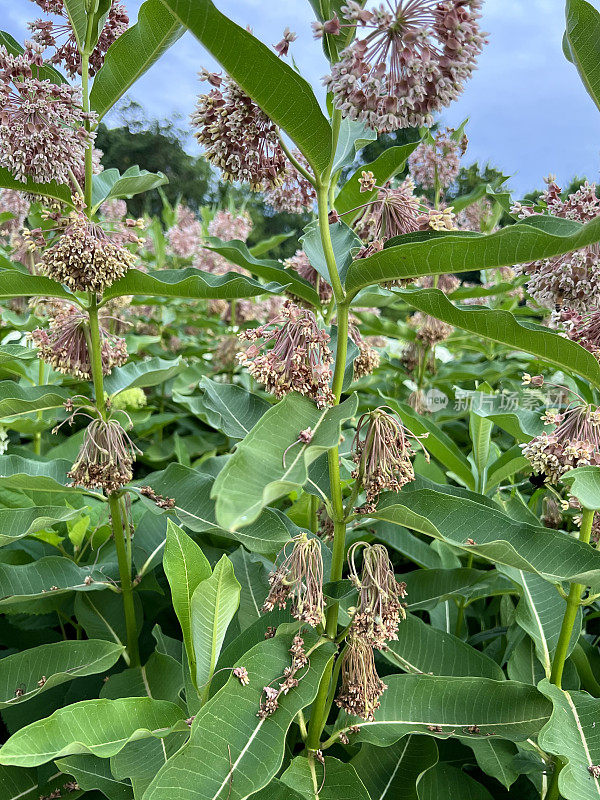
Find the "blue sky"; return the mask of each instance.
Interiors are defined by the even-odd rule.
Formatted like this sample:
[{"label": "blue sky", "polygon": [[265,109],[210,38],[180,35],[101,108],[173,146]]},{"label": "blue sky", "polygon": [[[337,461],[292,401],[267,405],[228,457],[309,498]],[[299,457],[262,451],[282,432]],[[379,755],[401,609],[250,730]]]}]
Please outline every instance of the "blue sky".
[{"label": "blue sky", "polygon": [[[576,175],[584,175],[591,180],[599,180],[600,150],[600,114],[586,93],[573,66],[565,60],[560,46],[565,23],[563,0],[485,0],[482,25],[489,34],[489,44],[479,62],[479,68],[460,100],[442,115],[442,123],[456,126],[466,117],[471,118],[467,131],[471,143],[464,162],[489,161],[512,177],[509,184],[517,195],[541,185],[544,176],[554,172],[564,184]],[[312,11],[308,0],[214,0],[221,10],[242,25],[251,25],[255,35],[270,45],[276,43],[286,25],[298,33],[298,40],[292,45],[294,57],[303,74],[314,86],[318,96],[322,97],[321,79],[327,68],[318,42],[313,41],[310,29]],[[190,34],[186,34],[130,91],[129,96],[144,105],[150,115],[166,119],[177,113],[186,118],[193,109],[199,87],[197,72],[201,66],[211,67],[212,63],[203,48]],[[20,40],[27,37],[26,20],[39,16],[37,7],[28,0],[0,0],[2,26]],[[134,20],[142,0],[124,0],[131,16]]]}]

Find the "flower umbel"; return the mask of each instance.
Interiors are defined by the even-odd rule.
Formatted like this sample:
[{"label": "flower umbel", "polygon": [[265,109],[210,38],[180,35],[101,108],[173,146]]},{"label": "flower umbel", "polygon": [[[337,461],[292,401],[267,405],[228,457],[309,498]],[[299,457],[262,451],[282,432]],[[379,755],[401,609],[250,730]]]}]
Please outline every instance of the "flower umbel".
[{"label": "flower umbel", "polygon": [[374,720],[374,713],[380,705],[379,699],[387,687],[379,677],[376,670],[374,658],[373,648],[360,638],[352,636],[347,639],[347,645],[341,657],[342,661],[341,671],[342,685],[335,702],[337,706],[345,710],[350,714],[370,721]]},{"label": "flower umbel", "polygon": [[297,272],[303,278],[309,282],[312,286],[318,290],[320,299],[322,303],[327,303],[331,300],[332,294],[332,287],[317,271],[311,264],[308,257],[304,251],[299,248],[294,255],[284,261],[284,266]]},{"label": "flower umbel", "polygon": [[89,489],[99,488],[105,490],[110,495],[132,480],[132,467],[136,457],[136,453],[140,452],[119,422],[114,417],[106,420],[101,418],[94,419],[85,430],[85,436],[76,461],[68,474],[74,485],[80,485]]},{"label": "flower umbel", "polygon": [[309,539],[305,534],[301,534],[293,539],[293,548],[291,554],[269,575],[270,591],[262,609],[263,613],[270,611],[276,607],[285,608],[289,599],[291,602],[291,612],[295,618],[315,627],[324,621],[323,574],[323,566],[320,540],[316,538]]},{"label": "flower umbel", "polygon": [[417,184],[426,189],[432,189],[437,188],[444,189],[448,188],[456,178],[460,170],[460,146],[450,135],[453,131],[446,129],[437,133],[432,144],[424,142],[417,147],[409,157],[408,162],[411,174]]}]

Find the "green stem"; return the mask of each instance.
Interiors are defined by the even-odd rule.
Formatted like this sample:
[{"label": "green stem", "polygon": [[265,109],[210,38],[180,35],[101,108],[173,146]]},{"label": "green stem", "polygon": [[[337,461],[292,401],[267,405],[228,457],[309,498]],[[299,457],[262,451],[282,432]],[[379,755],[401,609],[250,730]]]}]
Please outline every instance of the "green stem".
[{"label": "green stem", "polygon": [[111,494],[108,499],[110,511],[112,528],[118,560],[127,636],[127,649],[130,661],[129,666],[134,667],[139,666],[140,662],[136,619],[131,577],[131,566],[127,557],[126,540],[119,504],[119,498],[118,494]]},{"label": "green stem", "polygon": [[299,173],[314,186],[316,186],[316,182],[315,178],[294,156],[287,146],[279,130],[278,131],[279,141],[282,149],[288,159]]},{"label": "green stem", "polygon": [[[41,386],[45,384],[45,362],[40,358],[38,368],[38,385]],[[41,446],[42,436],[41,431],[36,431],[34,435],[34,453],[37,455],[41,455]],[[38,422],[43,421],[43,411],[38,411],[36,417]]]},{"label": "green stem", "polygon": [[318,530],[318,516],[319,498],[314,495],[310,495],[310,528],[311,532],[316,534]]}]

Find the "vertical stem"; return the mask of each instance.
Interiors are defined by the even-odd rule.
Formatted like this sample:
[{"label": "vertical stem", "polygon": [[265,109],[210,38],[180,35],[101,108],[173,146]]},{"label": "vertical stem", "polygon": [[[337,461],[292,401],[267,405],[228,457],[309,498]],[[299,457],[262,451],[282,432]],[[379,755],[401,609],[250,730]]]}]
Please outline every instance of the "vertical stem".
[{"label": "vertical stem", "polygon": [[310,505],[310,530],[316,534],[318,529],[318,516],[319,498],[314,495],[309,495]]},{"label": "vertical stem", "polygon": [[[38,385],[41,386],[45,384],[45,362],[40,358],[38,368]],[[41,431],[35,431],[33,443],[34,445],[34,453],[37,455],[41,455]],[[38,422],[43,421],[43,411],[38,411],[36,417]]]},{"label": "vertical stem", "polygon": [[119,504],[119,496],[113,493],[108,499],[113,533],[118,560],[127,636],[127,648],[131,667],[139,666],[140,662],[138,646],[138,639],[133,596],[130,565],[128,561],[126,549],[126,539]]}]

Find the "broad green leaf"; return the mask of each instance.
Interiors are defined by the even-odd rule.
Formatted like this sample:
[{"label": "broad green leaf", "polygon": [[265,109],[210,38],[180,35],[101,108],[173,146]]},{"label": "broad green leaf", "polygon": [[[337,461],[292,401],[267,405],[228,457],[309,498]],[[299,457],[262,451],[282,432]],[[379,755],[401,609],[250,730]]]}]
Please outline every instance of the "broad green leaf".
[{"label": "broad green leaf", "polygon": [[64,4],[77,44],[80,54],[86,44],[86,34],[87,22],[86,5],[85,0],[64,0]]},{"label": "broad green leaf", "polygon": [[67,485],[69,480],[67,474],[73,463],[62,458],[46,462],[29,459],[15,455],[1,455],[0,460],[0,487],[4,488],[19,489],[35,495],[42,493],[54,492],[68,494],[79,494],[81,490]]},{"label": "broad green leaf", "polygon": [[496,232],[488,235],[467,232],[444,235],[409,235],[390,240],[384,250],[367,258],[354,261],[348,273],[346,284],[347,292],[352,294],[371,284],[402,279],[412,279],[425,275],[444,274],[509,266],[548,258],[577,250],[600,240],[600,220],[596,219],[583,225],[562,219],[539,215],[503,228]]},{"label": "broad green leaf", "polygon": [[[420,138],[418,140],[404,145],[387,148],[378,158],[369,164],[361,165],[340,190],[335,200],[335,207],[339,214],[344,214],[346,222],[350,225],[363,211],[362,206],[376,197],[378,189],[368,192],[361,192],[359,181],[364,170],[373,172],[378,186],[383,186],[396,175],[403,170],[408,157],[420,143]],[[353,209],[357,209],[351,214]]]},{"label": "broad green leaf", "polygon": [[521,447],[517,444],[505,452],[497,459],[490,464],[488,468],[485,486],[485,492],[489,493],[502,482],[519,472],[531,472],[531,463],[527,458],[523,456]]},{"label": "broad green leaf", "polygon": [[273,235],[257,243],[249,248],[250,254],[256,258],[261,256],[273,249],[291,237],[295,235],[295,231],[291,231]]},{"label": "broad green leaf", "polygon": [[30,724],[14,733],[0,750],[0,763],[26,767],[36,766],[64,756],[87,753],[105,758],[118,753],[128,742],[152,736],[158,738],[165,736],[172,730],[185,730],[185,721],[182,710],[173,703],[145,698],[123,698],[115,700],[100,699],[82,701],[58,710],[49,717]]},{"label": "broad green leaf", "polygon": [[446,800],[493,800],[492,795],[479,783],[459,768],[450,764],[441,762],[423,774],[418,785],[418,800],[438,800],[442,797]]},{"label": "broad green leaf", "polygon": [[418,800],[417,789],[417,782],[420,776],[438,761],[438,753],[436,743],[432,737],[410,735],[404,737],[396,743],[383,748],[368,744],[363,744],[358,755],[353,758],[351,762],[360,776],[369,793],[371,800]]},{"label": "broad green leaf", "polygon": [[0,547],[11,543],[26,536],[37,533],[53,526],[60,522],[74,519],[80,516],[80,511],[66,507],[54,506],[39,506],[31,508],[0,508]]},{"label": "broad green leaf", "polygon": [[278,57],[275,53],[246,30],[223,15],[210,0],[162,0],[178,20],[189,29],[240,87],[258,104],[270,119],[287,133],[307,159],[317,175],[324,172],[329,163],[331,152],[331,128],[323,114],[310,86],[295,70]]},{"label": "broad green leaf", "polygon": [[[75,616],[88,637],[100,639],[122,645],[126,645],[126,628],[121,594],[113,592],[93,593],[77,592],[74,605]],[[136,616],[137,630],[141,630],[143,615],[139,594],[137,592],[134,596],[134,605]]]},{"label": "broad green leaf", "polygon": [[600,385],[600,366],[592,354],[579,345],[544,327],[525,320],[518,319],[508,311],[487,309],[482,307],[458,307],[452,304],[442,292],[436,289],[398,291],[399,295],[414,307],[450,324],[477,335],[532,354],[549,363],[579,374],[594,385]]},{"label": "broad green leaf", "polygon": [[[262,284],[251,278],[234,273],[223,275],[214,275],[192,267],[181,270],[163,270],[146,273],[136,270],[129,270],[125,276],[108,287],[103,296],[105,300],[121,296],[136,295],[163,297],[174,297],[194,299],[233,299],[256,296],[269,293],[277,294],[283,292],[283,286],[276,283]],[[22,290],[18,293],[4,295],[2,291],[2,274],[0,274],[0,296],[21,296],[28,293]],[[50,291],[42,291],[36,293],[60,296]],[[35,277],[35,281],[43,279]],[[17,276],[22,280],[24,276]]]},{"label": "broad green leaf", "polygon": [[430,542],[426,542],[406,529],[399,526],[379,521],[373,528],[374,535],[389,547],[400,553],[412,562],[423,568],[432,569],[440,568],[442,564],[440,556],[432,546]]},{"label": "broad green leaf", "polygon": [[0,381],[0,419],[19,417],[32,412],[50,410],[62,407],[69,396],[68,392],[63,388],[55,386],[28,386],[19,384],[14,381]]},{"label": "broad green leaf", "polygon": [[495,778],[508,789],[518,778],[519,774],[514,765],[514,759],[518,752],[518,748],[514,743],[503,740],[488,738],[488,739],[468,742],[474,753],[480,768],[488,775]]},{"label": "broad green leaf", "polygon": [[461,676],[484,677],[500,680],[505,679],[502,669],[490,658],[451,634],[438,630],[412,614],[408,614],[407,619],[401,622],[398,629],[398,640],[388,642],[388,649],[384,651],[384,655],[389,661],[408,673],[423,674],[432,674],[440,676]]},{"label": "broad green leaf", "polygon": [[477,490],[483,492],[486,484],[488,463],[490,458],[491,446],[491,438],[493,427],[493,423],[489,420],[470,412],[469,417],[469,431],[472,447],[472,458],[477,478]]},{"label": "broad green leaf", "polygon": [[461,389],[461,397],[469,400],[470,411],[477,416],[490,420],[514,437],[517,442],[527,442],[547,429],[542,422],[540,412],[519,407],[513,396],[505,394],[490,394],[478,391],[466,391]]},{"label": "broad green leaf", "polygon": [[[424,484],[420,479],[417,484],[408,484],[398,495],[386,494],[381,498],[374,516],[416,530],[497,563],[536,573],[550,582],[573,581],[596,587],[600,585],[600,553],[589,546],[562,533],[511,519],[499,509],[484,505],[468,497],[450,493],[447,487],[423,488]],[[468,544],[470,538],[476,544]]]},{"label": "broad green leaf", "polygon": [[170,464],[164,472],[157,473],[145,480],[158,494],[175,499],[174,511],[185,526],[194,532],[209,532],[238,541],[251,551],[271,555],[279,551],[290,538],[286,525],[272,509],[265,509],[257,521],[240,530],[224,529],[217,523],[215,512],[215,501],[211,499],[211,491],[215,480],[212,476],[178,464]]},{"label": "broad green leaf", "polygon": [[[83,641],[62,641],[27,649],[0,659],[0,709],[30,700],[39,694],[55,686],[82,676],[91,675],[106,671],[116,663],[124,651],[124,647],[101,640],[87,640]],[[17,687],[20,693],[15,694]]]},{"label": "broad green leaf", "polygon": [[155,357],[146,361],[130,362],[121,367],[114,368],[110,375],[106,376],[104,383],[105,391],[110,395],[114,395],[122,391],[136,387],[143,388],[159,385],[178,374],[186,368],[186,364],[182,359],[168,360]]},{"label": "broad green leaf", "polygon": [[592,510],[596,510],[600,509],[600,469],[595,466],[586,466],[571,470],[562,476],[561,481],[568,486],[570,494],[574,496],[580,501],[584,508]]},{"label": "broad green leaf", "polygon": [[575,64],[583,84],[596,105],[600,110],[600,14],[594,6],[585,0],[567,0],[566,7],[566,27],[565,38],[570,60]]},{"label": "broad green leaf", "polygon": [[[554,586],[537,575],[505,566],[500,569],[522,588],[522,595],[516,610],[516,621],[534,641],[537,656],[544,669],[547,678],[550,677],[553,658],[555,653],[566,608],[566,601],[558,592]],[[582,612],[580,607],[577,612],[567,656],[570,654],[580,635],[582,622]]]},{"label": "broad green leaf", "polygon": [[210,683],[223,643],[227,629],[237,610],[239,605],[241,587],[234,574],[233,564],[224,554],[215,567],[211,576],[199,584],[193,594],[190,607],[191,619],[191,629],[196,665],[196,683],[199,692],[207,700],[210,690]]},{"label": "broad green leaf", "polygon": [[349,763],[344,763],[333,757],[326,757],[323,765],[315,764],[316,773],[319,791],[315,792],[313,778],[308,760],[305,756],[296,756],[281,777],[281,782],[295,791],[306,800],[340,800],[340,798],[352,798],[352,800],[371,800],[365,786],[353,765]]},{"label": "broad green leaf", "polygon": [[[334,651],[333,643],[324,643],[310,654],[310,667],[296,688],[280,698],[277,712],[263,720],[256,717],[264,686],[273,685],[290,663],[291,636],[282,635],[262,642],[248,651],[237,665],[247,668],[250,684],[243,687],[235,677],[230,677],[225,686],[211,698],[196,716],[188,744],[163,767],[144,795],[144,800],[173,800],[173,786],[177,786],[177,800],[228,800],[241,800],[262,789],[275,775],[283,762],[286,733],[296,714],[314,699],[323,672]],[[314,637],[305,636],[306,647]]]},{"label": "broad green leaf", "polygon": [[268,402],[240,386],[229,384],[217,383],[204,376],[200,382],[200,388],[204,390],[202,398],[203,418],[208,424],[232,438],[243,439],[271,406]]},{"label": "broad green leaf", "polygon": [[[27,770],[19,767],[5,766],[0,766],[0,795],[3,800],[38,800],[41,792],[53,791],[57,789],[62,790],[66,782],[64,774],[57,773],[55,769],[50,770],[54,774],[46,776],[38,774],[38,770]],[[80,795],[74,794],[74,800]]]},{"label": "broad green leaf", "polygon": [[[54,199],[66,204],[72,208],[71,190],[67,184],[59,184],[54,181],[44,184],[40,184],[33,182],[29,177],[25,182],[18,180],[4,167],[0,167],[0,188],[11,189]],[[32,278],[36,276],[29,276]]]},{"label": "broad green leaf", "polygon": [[[216,499],[216,514],[219,525],[227,529],[235,530],[256,520],[265,506],[295,489],[302,487],[308,478],[308,467],[320,455],[339,443],[342,423],[355,415],[357,407],[357,398],[354,394],[340,405],[320,411],[310,399],[297,394],[290,394],[266,412],[238,447],[216,479],[210,496]],[[313,435],[309,444],[297,442],[299,433],[307,428],[311,429]]]},{"label": "broad green leaf", "polygon": [[260,610],[269,591],[269,584],[268,579],[270,563],[262,557],[248,552],[245,547],[240,546],[229,556],[234,568],[235,574],[241,585],[240,604],[236,619],[242,632],[259,619],[265,619]]},{"label": "broad green leaf", "polygon": [[88,754],[70,756],[56,761],[56,765],[63,772],[74,777],[81,789],[86,790],[98,789],[110,800],[129,800],[133,797],[132,786],[126,781],[118,780],[111,774],[110,761]]},{"label": "broad green leaf", "polygon": [[199,584],[209,578],[211,574],[211,567],[199,546],[179,527],[169,520],[167,526],[166,542],[163,560],[163,566],[171,588],[173,607],[181,625],[183,635],[183,639],[190,664],[191,675],[195,676],[195,653],[192,639],[191,606],[192,597]]},{"label": "broad green leaf", "polygon": [[160,769],[172,755],[180,749],[187,739],[186,733],[178,732],[161,739],[144,739],[129,743],[117,754],[110,759],[111,772],[115,777],[120,779],[129,778],[133,786],[135,798],[141,798],[144,792]]},{"label": "broad green leaf", "polygon": [[377,133],[366,125],[364,123],[347,118],[343,118],[341,122],[333,164],[332,171],[333,175],[346,166],[350,165],[354,160],[358,151],[371,142],[377,139]]},{"label": "broad green leaf", "polygon": [[[343,220],[329,224],[329,230],[337,268],[343,283],[352,261],[352,251],[361,247],[362,242],[350,227]],[[301,243],[310,263],[323,279],[330,283],[330,278],[322,243],[318,220],[314,220],[305,227],[303,234],[300,238]]]},{"label": "broad green leaf", "polygon": [[[44,276],[29,275],[13,269],[0,270],[0,298],[28,297],[41,296],[56,297],[72,301],[75,297],[60,284]],[[2,181],[2,170],[0,167],[0,186],[4,185]]]},{"label": "broad green leaf", "polygon": [[131,27],[113,43],[107,52],[103,66],[95,77],[90,96],[91,107],[101,119],[127,91],[183,34],[183,27],[159,0],[146,0],[140,8],[136,24]]},{"label": "broad green leaf", "polygon": [[511,592],[515,593],[513,585],[505,578],[494,571],[485,571],[468,568],[450,568],[448,564],[444,564],[445,569],[429,569],[412,571],[402,576],[408,587],[408,608],[412,610],[430,610],[434,608],[441,602],[451,599],[464,599],[472,601],[479,598],[492,596]]},{"label": "broad green leaf", "polygon": [[238,240],[234,240],[226,242],[210,237],[207,249],[217,253],[232,263],[245,269],[252,274],[260,278],[286,286],[287,291],[315,306],[320,306],[319,296],[315,289],[294,270],[283,267],[278,261],[260,259],[253,255],[245,243]]},{"label": "broad green leaf", "polygon": [[381,697],[381,705],[374,721],[360,721],[345,714],[335,727],[346,729],[353,724],[361,725],[357,739],[382,746],[390,745],[408,733],[431,733],[430,725],[442,727],[442,733],[434,732],[441,737],[452,735],[469,737],[468,727],[478,725],[482,738],[488,734],[513,741],[520,741],[536,735],[549,718],[552,705],[534,687],[511,681],[497,681],[479,677],[440,677],[425,675],[386,675],[387,689]]},{"label": "broad green leaf", "polygon": [[104,201],[119,198],[129,198],[168,183],[168,178],[161,172],[155,174],[141,169],[136,165],[128,168],[122,175],[114,168],[104,170],[93,177],[92,200],[94,209],[98,208]]},{"label": "broad green leaf", "polygon": [[550,719],[539,735],[539,744],[544,750],[565,760],[566,764],[560,772],[558,786],[561,796],[566,800],[597,800],[600,796],[600,780],[589,773],[590,766],[600,765],[600,727],[597,723],[600,709],[600,701],[581,691],[562,691],[545,679],[539,685],[540,691],[553,702],[553,711]]}]

